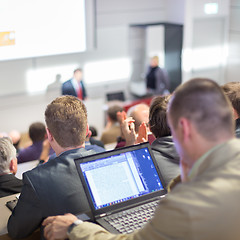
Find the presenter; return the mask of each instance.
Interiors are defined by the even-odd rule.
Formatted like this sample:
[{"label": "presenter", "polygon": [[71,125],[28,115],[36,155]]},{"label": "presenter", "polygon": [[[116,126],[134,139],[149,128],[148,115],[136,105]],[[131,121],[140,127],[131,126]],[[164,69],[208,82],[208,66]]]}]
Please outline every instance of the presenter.
[{"label": "presenter", "polygon": [[77,97],[82,100],[85,100],[87,97],[86,91],[82,78],[82,69],[78,68],[79,69],[74,70],[73,76],[74,77],[69,80],[63,83],[62,88],[62,95],[71,95]]},{"label": "presenter", "polygon": [[155,56],[151,58],[150,66],[149,67],[146,76],[146,81],[147,93],[151,95],[158,95],[169,94],[170,83],[169,80],[167,73],[165,70],[159,67],[159,60],[158,56]]}]

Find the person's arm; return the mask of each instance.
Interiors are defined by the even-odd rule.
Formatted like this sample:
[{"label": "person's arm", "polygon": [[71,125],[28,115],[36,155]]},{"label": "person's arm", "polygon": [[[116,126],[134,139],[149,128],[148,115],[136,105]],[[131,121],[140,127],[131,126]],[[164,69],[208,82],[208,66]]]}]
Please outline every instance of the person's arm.
[{"label": "person's arm", "polygon": [[69,214],[62,216],[50,217],[46,219],[43,223],[45,226],[44,232],[44,236],[49,240],[63,238],[67,237],[71,240],[150,240],[181,239],[191,239],[191,226],[190,222],[191,220],[186,212],[188,211],[188,207],[185,202],[182,198],[178,196],[173,196],[169,201],[168,196],[161,201],[159,205],[155,211],[154,217],[140,230],[136,230],[130,234],[113,234],[107,231],[99,225],[92,223],[88,222],[84,222],[79,224],[71,229],[69,233],[67,233],[70,226],[75,222],[77,218],[73,215]]},{"label": "person's arm", "polygon": [[8,233],[11,238],[25,238],[32,234],[40,225],[43,219],[41,212],[40,201],[28,176],[27,173],[24,173],[23,178],[23,186],[21,194],[19,199],[17,205],[13,211],[8,221]]}]

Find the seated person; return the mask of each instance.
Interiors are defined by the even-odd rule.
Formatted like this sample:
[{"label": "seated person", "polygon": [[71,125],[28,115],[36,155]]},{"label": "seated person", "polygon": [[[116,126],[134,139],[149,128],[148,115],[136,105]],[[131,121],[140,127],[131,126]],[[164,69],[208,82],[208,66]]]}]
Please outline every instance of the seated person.
[{"label": "seated person", "polygon": [[77,218],[71,214],[61,216],[57,216],[50,217],[44,221],[43,225],[45,225],[44,234],[47,239],[60,239],[68,238],[71,240],[83,239],[90,240],[164,240],[168,239],[189,240],[239,240],[240,232],[239,224],[240,218],[240,210],[239,206],[240,192],[240,140],[236,139],[234,135],[234,127],[231,107],[220,87],[213,81],[206,79],[193,79],[185,83],[177,88],[172,97],[169,104],[167,114],[168,121],[176,148],[180,156],[181,172],[183,183],[178,184],[167,196],[160,201],[153,218],[139,230],[136,230],[129,234],[113,234],[98,225],[92,223],[79,221],[75,222]]},{"label": "seated person", "polygon": [[235,134],[237,138],[240,138],[240,82],[230,82],[222,86],[222,88],[224,92],[230,101],[232,105],[233,110],[233,114],[235,122]]},{"label": "seated person", "polygon": [[98,135],[97,129],[93,126],[89,126],[89,130],[90,130],[92,134],[89,140],[92,145],[97,145],[103,148],[104,148],[104,145],[102,141],[96,139],[96,138]]},{"label": "seated person", "polygon": [[93,150],[97,153],[104,152],[105,150],[104,148],[99,146],[95,144],[92,144],[90,141],[92,134],[91,130],[89,130],[87,136],[86,135],[85,145],[85,149],[88,150]]},{"label": "seated person", "polygon": [[105,144],[109,144],[112,143],[117,142],[117,138],[121,135],[119,123],[117,119],[117,112],[122,112],[123,108],[117,105],[109,107],[109,108],[107,112],[107,123],[101,137],[101,141]]},{"label": "seated person", "polygon": [[21,139],[21,135],[17,130],[13,130],[11,131],[10,131],[8,135],[11,140],[12,140],[13,145],[16,149],[18,155],[19,150],[20,152],[19,145]]},{"label": "seated person", "polygon": [[13,238],[25,238],[41,226],[42,221],[47,217],[52,215],[68,213],[69,212],[75,214],[90,211],[90,208],[85,193],[75,166],[74,159],[91,154],[96,154],[93,150],[89,151],[85,150],[84,145],[85,140],[88,129],[86,108],[82,101],[75,97],[66,95],[55,99],[47,107],[45,113],[45,119],[47,127],[47,134],[49,142],[55,152],[57,157],[40,166],[23,174],[23,186],[21,194],[17,204],[8,221],[8,234]]},{"label": "seated person", "polygon": [[17,193],[20,193],[22,188],[22,181],[14,176],[15,175],[17,171],[17,167],[16,150],[11,142],[12,141],[8,138],[4,137],[0,139],[0,197],[3,197]]},{"label": "seated person", "polygon": [[166,185],[168,185],[171,180],[180,174],[180,170],[179,165],[180,161],[178,153],[176,151],[174,143],[171,135],[171,131],[168,125],[167,120],[167,108],[168,102],[170,98],[169,96],[161,96],[154,98],[150,106],[149,119],[149,127],[151,131],[156,138],[151,145],[153,152]]},{"label": "seated person", "polygon": [[39,122],[34,122],[36,123],[32,123],[29,128],[29,136],[32,141],[32,145],[24,149],[20,150],[18,156],[17,155],[18,163],[30,162],[28,161],[38,160],[41,154],[42,150],[42,145],[44,140],[46,136],[46,131],[45,126],[43,123]]},{"label": "seated person", "polygon": [[[128,110],[127,115],[133,119],[135,123],[134,125],[135,129],[135,132],[138,134],[140,126],[142,123],[146,123],[146,125],[148,125],[149,119],[149,106],[143,103],[135,105]],[[118,142],[116,148],[124,147],[126,145],[126,141],[122,135],[119,139],[118,137]],[[155,138],[151,132],[150,131],[148,127],[147,128],[148,140],[151,145]],[[126,119],[126,115],[125,117],[123,113],[122,114],[118,114],[118,116],[120,124],[121,126],[122,122]],[[123,116],[120,116],[121,115]]]}]

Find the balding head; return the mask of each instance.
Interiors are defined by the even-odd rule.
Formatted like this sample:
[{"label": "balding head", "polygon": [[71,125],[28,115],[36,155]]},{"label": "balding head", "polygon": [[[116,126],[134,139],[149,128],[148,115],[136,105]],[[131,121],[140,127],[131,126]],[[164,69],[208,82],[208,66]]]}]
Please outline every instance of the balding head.
[{"label": "balding head", "polygon": [[132,107],[128,110],[128,116],[133,118],[135,121],[135,130],[137,133],[142,122],[148,123],[149,121],[149,106],[145,104],[139,104]]},{"label": "balding head", "polygon": [[224,136],[234,136],[234,125],[232,113],[231,109],[230,104],[220,87],[213,81],[209,79],[200,78],[196,78],[189,81],[182,85],[178,87],[170,101],[169,106],[169,115],[173,128],[176,128],[178,124],[180,118],[183,117],[191,121],[194,125],[201,136],[211,141],[215,141]]}]

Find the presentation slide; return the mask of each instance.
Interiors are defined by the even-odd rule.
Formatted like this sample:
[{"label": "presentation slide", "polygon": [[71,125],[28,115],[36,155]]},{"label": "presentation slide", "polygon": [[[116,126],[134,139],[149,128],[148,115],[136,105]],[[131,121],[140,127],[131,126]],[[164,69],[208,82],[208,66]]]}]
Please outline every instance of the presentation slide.
[{"label": "presentation slide", "polygon": [[53,55],[78,52],[82,52],[86,50],[85,0],[4,0],[0,0],[0,61],[7,60]]}]

